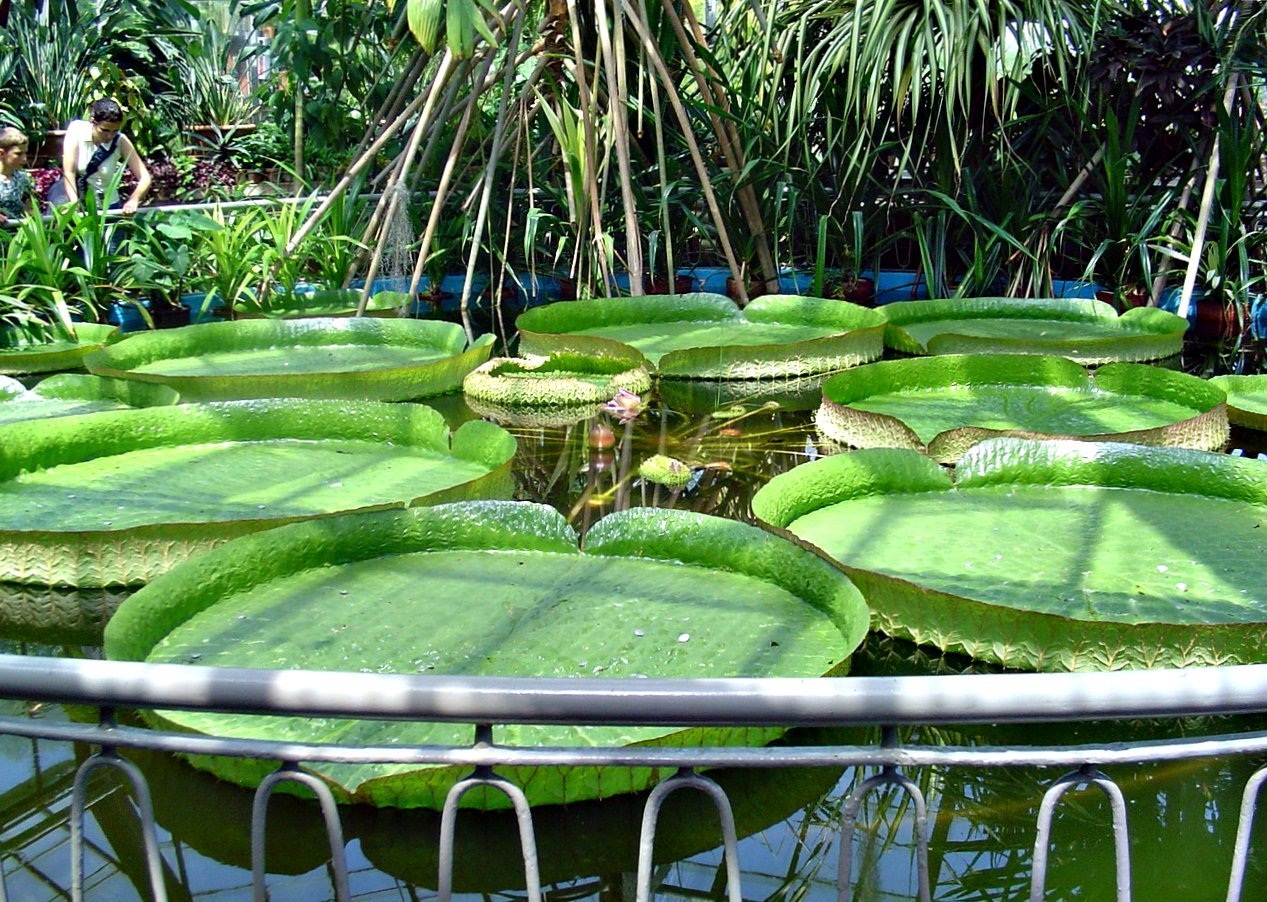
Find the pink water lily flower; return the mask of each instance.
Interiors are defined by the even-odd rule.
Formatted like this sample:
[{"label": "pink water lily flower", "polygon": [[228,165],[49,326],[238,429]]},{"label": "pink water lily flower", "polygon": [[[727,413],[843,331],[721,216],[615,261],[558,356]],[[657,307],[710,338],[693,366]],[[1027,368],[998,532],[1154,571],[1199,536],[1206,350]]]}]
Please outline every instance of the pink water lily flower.
[{"label": "pink water lily flower", "polygon": [[643,407],[643,402],[639,395],[625,389],[619,389],[617,394],[604,407],[604,411],[611,415],[621,422],[626,423],[632,420],[641,414]]}]

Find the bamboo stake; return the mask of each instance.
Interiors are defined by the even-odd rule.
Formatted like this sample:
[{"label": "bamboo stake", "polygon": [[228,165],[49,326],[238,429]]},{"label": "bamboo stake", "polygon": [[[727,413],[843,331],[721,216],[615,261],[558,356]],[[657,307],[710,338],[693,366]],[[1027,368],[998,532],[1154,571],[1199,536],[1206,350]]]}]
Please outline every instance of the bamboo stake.
[{"label": "bamboo stake", "polygon": [[[626,61],[623,52],[621,9],[618,2],[613,5],[610,25],[605,0],[595,0],[594,7],[597,19],[598,38],[603,50],[608,89],[608,109],[613,131],[619,177],[619,185],[623,201],[626,237],[626,263],[629,274],[629,290],[632,297],[644,295],[640,227],[637,219],[636,204],[632,188],[632,174],[630,162],[627,91],[624,73]],[[613,31],[617,42],[613,47]]]},{"label": "bamboo stake", "polygon": [[[1186,320],[1190,309],[1196,280],[1200,267],[1200,261],[1217,188],[1221,134],[1216,133],[1212,143],[1193,242],[1176,313]],[[1224,112],[1231,118],[1238,82],[1238,73],[1233,72],[1229,77],[1223,100]]]},{"label": "bamboo stake", "polygon": [[381,148],[399,132],[410,118],[421,109],[434,102],[436,91],[435,87],[441,80],[449,77],[455,62],[450,54],[446,51],[433,82],[433,89],[417,96],[352,165],[319,206],[292,238],[286,249],[287,254],[293,253],[335,202],[348,188],[357,175],[373,160]]},{"label": "bamboo stake", "polygon": [[[463,113],[446,159],[444,168],[436,190],[407,291],[411,295],[416,293],[447,198],[452,178],[457,166],[480,94],[474,88],[487,74],[494,60],[494,52],[489,47],[478,64],[483,66],[482,74],[472,80],[472,91],[465,99]],[[402,163],[401,182],[407,178],[413,161],[411,156]],[[420,127],[430,129],[436,122],[445,121],[436,117],[424,124],[420,119]],[[463,68],[463,74],[473,72],[476,62],[473,58]],[[388,218],[384,224],[384,232],[390,227],[390,218],[396,211],[388,210]],[[429,146],[438,134],[437,130],[430,135]],[[382,242],[377,253],[381,258]],[[366,277],[368,286],[371,277]]]},{"label": "bamboo stake", "polygon": [[422,49],[418,48],[412,54],[404,72],[400,78],[396,80],[370,121],[352,156],[357,159],[365,150],[379,125],[393,120],[399,113],[399,108],[422,75],[429,57]]},{"label": "bamboo stake", "polygon": [[[694,136],[689,118],[676,89],[674,81],[649,31],[639,17],[630,15],[629,20],[643,42],[649,58],[661,79],[668,99],[678,119],[699,178],[701,188],[718,232],[718,238],[733,273],[739,270],[720,209],[697,141]],[[746,304],[748,299],[746,289],[741,279],[737,287],[740,305]],[[628,5],[631,0],[621,0]]]},{"label": "bamboo stake", "polygon": [[[506,66],[493,139],[485,171],[483,190],[474,228],[460,303],[461,319],[469,342],[473,342],[475,338],[469,314],[469,302],[479,244],[478,237],[482,234],[487,218],[496,168],[499,163],[506,124],[506,116],[515,67]],[[523,15],[516,17],[508,50],[508,56],[512,61],[516,56],[523,29]],[[539,66],[534,72],[540,72]]]},{"label": "bamboo stake", "polygon": [[[690,38],[671,0],[660,0],[677,36],[679,47],[689,67],[708,110],[709,120],[728,167],[737,177],[744,169],[742,145],[733,122],[722,118],[717,111],[729,112],[729,104],[723,90],[713,91],[712,82],[718,79],[716,73],[704,65],[694,50],[693,40],[706,47],[706,39],[690,5],[683,7],[693,30]],[[753,239],[758,263],[768,291],[778,290],[778,271],[769,245],[767,233],[754,188],[750,182],[745,181],[736,191],[741,213],[749,233]],[[742,272],[731,270],[736,282],[744,281]]]},{"label": "bamboo stake", "polygon": [[[400,160],[395,178],[383,190],[388,205],[383,215],[381,231],[385,234],[390,229],[391,221],[398,211],[400,204],[400,193],[394,189],[406,180],[413,160],[423,135],[431,125],[437,104],[438,91],[433,91],[428,94],[421,113],[408,141],[405,151]],[[366,277],[366,286],[362,293],[357,315],[363,315],[368,302],[370,286],[376,275],[383,251],[383,243],[379,242],[372,257]],[[439,88],[441,73],[447,79],[454,68],[454,60],[450,51],[446,49],[435,85]]]},{"label": "bamboo stake", "polygon": [[[596,237],[603,234],[601,210],[599,202],[599,187],[596,180],[597,160],[595,125],[592,117],[585,114],[594,108],[593,95],[596,91],[601,52],[595,61],[593,77],[595,83],[592,89],[589,83],[586,62],[581,54],[582,43],[577,13],[576,0],[566,0],[573,41],[573,60],[578,87],[583,141],[583,176],[586,183],[580,187],[589,202],[589,212],[582,211],[578,218],[576,258],[574,277],[580,282],[584,276],[580,269],[582,262],[581,252],[584,245],[588,244],[587,232],[592,230]],[[610,283],[610,275],[604,255],[599,254],[597,258],[600,275],[605,285]]]}]

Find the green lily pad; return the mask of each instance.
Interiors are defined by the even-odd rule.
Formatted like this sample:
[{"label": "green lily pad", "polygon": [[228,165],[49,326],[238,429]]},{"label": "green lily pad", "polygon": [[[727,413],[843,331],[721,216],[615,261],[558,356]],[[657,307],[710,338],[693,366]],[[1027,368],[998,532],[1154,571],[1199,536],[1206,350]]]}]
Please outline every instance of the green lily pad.
[{"label": "green lily pad", "polygon": [[[353,317],[359,309],[361,292],[356,289],[319,289],[311,293],[291,295],[279,292],[271,293],[263,306],[251,300],[239,304],[234,313],[239,318],[265,318],[286,319],[312,317]],[[399,317],[403,310],[411,301],[411,296],[398,292],[380,292],[368,298],[364,315],[375,317]]]},{"label": "green lily pad", "polygon": [[873,626],[892,635],[1013,667],[1046,670],[1080,670],[1243,663],[1267,660],[1267,585],[1262,578],[1262,562],[1267,552],[1267,462],[1196,451],[1125,444],[1000,438],[982,442],[964,454],[952,476],[927,457],[906,449],[872,449],[824,458],[775,477],[754,497],[753,511],[760,520],[816,546],[839,563],[863,591],[874,612]]},{"label": "green lily pad", "polygon": [[925,453],[942,462],[954,462],[970,447],[983,439],[1005,435],[1039,438],[1070,438],[1220,450],[1228,440],[1229,428],[1223,391],[1203,379],[1142,364],[1122,363],[1104,365],[1092,375],[1075,362],[1063,357],[1016,355],[945,355],[873,363],[830,377],[825,383],[816,423],[826,438],[855,447],[908,447]]},{"label": "green lily pad", "polygon": [[[127,599],[107,626],[104,647],[108,658],[216,666],[356,670],[390,673],[547,677],[810,677],[840,673],[867,630],[867,609],[856,589],[837,569],[799,546],[743,523],[682,511],[639,508],[607,516],[587,533],[584,551],[577,551],[578,537],[553,508],[529,503],[484,502],[346,516],[295,524],[235,542],[175,569]],[[154,712],[155,723],[211,734],[373,745],[467,744],[472,737],[469,725],[244,716],[191,712]],[[345,800],[397,807],[441,807],[446,791],[466,770],[442,765],[311,765]],[[727,743],[765,743],[777,730],[507,725],[497,729],[497,741],[519,746]],[[572,768],[507,768],[534,804],[574,801],[641,789],[658,779],[652,770]],[[253,786],[272,769],[268,762],[202,757],[193,763],[235,782]],[[503,795],[469,795],[471,805],[504,806]]]},{"label": "green lily pad", "polygon": [[1228,418],[1232,424],[1252,429],[1267,431],[1267,375],[1252,375],[1242,376],[1228,375],[1212,377],[1209,381],[1224,391],[1227,396]]},{"label": "green lily pad", "polygon": [[521,336],[521,351],[536,354],[567,352],[628,362],[668,378],[731,379],[783,378],[833,372],[878,358],[883,350],[884,314],[845,302],[798,296],[769,295],[757,299],[741,310],[729,297],[705,293],[560,302],[525,311],[515,322]]},{"label": "green lily pad", "polygon": [[338,398],[391,401],[424,398],[459,389],[464,376],[488,358],[495,336],[484,335],[468,348],[461,327],[453,323],[400,319],[349,318],[345,319],[318,318],[297,320],[245,320],[211,323],[132,335],[87,357],[85,362],[91,372],[105,376],[168,385],[188,401],[226,400],[273,397]]},{"label": "green lily pad", "polygon": [[38,326],[0,326],[0,374],[21,374],[53,372],[81,368],[86,355],[103,347],[118,336],[117,326],[81,323],[76,325],[74,337],[70,337],[53,328]]},{"label": "green lily pad", "polygon": [[524,407],[539,409],[555,406],[572,408],[583,405],[600,405],[610,400],[621,390],[637,393],[646,392],[651,386],[650,374],[642,367],[629,367],[620,361],[568,353],[562,353],[545,357],[495,358],[481,365],[465,377],[462,388],[468,398],[507,408]]},{"label": "green lily pad", "polygon": [[1181,317],[1156,308],[1134,308],[1119,316],[1112,306],[1101,301],[1086,299],[965,298],[902,302],[884,306],[889,322],[885,335],[886,346],[913,355],[993,353],[1061,355],[1085,364],[1155,360],[1179,354],[1188,322]]},{"label": "green lily pad", "polygon": [[510,466],[515,440],[499,427],[480,421],[465,424],[450,437],[442,416],[429,407],[359,402],[275,400],[215,403],[117,411],[0,426],[0,580],[43,585],[103,586],[140,584],[193,555],[233,538],[288,522],[355,510],[408,506],[473,497],[508,497],[511,491]]},{"label": "green lily pad", "polygon": [[129,408],[170,405],[179,402],[179,394],[169,387],[80,374],[63,373],[44,379],[33,389],[17,394],[7,393],[4,385],[0,385],[0,424],[32,419],[66,416]]}]

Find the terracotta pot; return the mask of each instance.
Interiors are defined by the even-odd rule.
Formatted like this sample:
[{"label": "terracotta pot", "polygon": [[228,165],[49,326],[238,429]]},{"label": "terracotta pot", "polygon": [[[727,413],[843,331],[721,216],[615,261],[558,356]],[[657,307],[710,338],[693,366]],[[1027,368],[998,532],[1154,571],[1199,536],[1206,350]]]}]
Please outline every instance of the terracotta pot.
[{"label": "terracotta pot", "polygon": [[1193,337],[1202,340],[1223,343],[1229,343],[1244,339],[1248,334],[1252,322],[1248,304],[1243,302],[1234,304],[1215,300],[1197,299],[1194,303],[1194,310],[1190,318],[1189,334]]},{"label": "terracotta pot", "polygon": [[834,295],[840,299],[865,306],[874,306],[876,294],[876,286],[873,279],[864,277],[853,277],[843,280],[838,286]]}]

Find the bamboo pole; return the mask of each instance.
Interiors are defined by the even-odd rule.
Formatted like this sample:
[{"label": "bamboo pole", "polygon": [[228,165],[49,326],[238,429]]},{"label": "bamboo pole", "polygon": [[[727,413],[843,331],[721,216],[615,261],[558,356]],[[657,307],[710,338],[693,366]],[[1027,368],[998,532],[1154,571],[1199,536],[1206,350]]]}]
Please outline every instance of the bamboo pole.
[{"label": "bamboo pole", "polygon": [[626,264],[629,275],[629,291],[632,296],[643,296],[643,267],[641,249],[641,230],[637,219],[636,202],[633,194],[629,142],[628,105],[621,8],[619,1],[613,5],[609,24],[606,0],[594,0],[598,38],[602,47],[608,88],[607,93],[609,116],[613,131],[619,177],[619,185],[623,201],[626,237]]},{"label": "bamboo pole", "polygon": [[[1217,187],[1221,141],[1221,134],[1216,133],[1212,143],[1194,236],[1176,313],[1186,320],[1192,303],[1192,296],[1200,266],[1200,262]],[[1238,82],[1238,73],[1233,72],[1229,77],[1223,99],[1224,110],[1229,119],[1232,114]]]},{"label": "bamboo pole", "polygon": [[[630,16],[629,20],[641,38],[650,60],[660,78],[668,99],[677,117],[698,175],[701,188],[718,232],[718,240],[722,247],[732,272],[740,271],[738,266],[721,211],[698,144],[694,136],[689,118],[679,96],[673,79],[648,29],[638,16]],[[746,289],[741,279],[737,287],[740,304],[746,304],[748,299]],[[622,0],[627,6],[631,0]]]},{"label": "bamboo pole", "polygon": [[[732,120],[722,118],[717,111],[729,112],[729,104],[723,91],[713,92],[712,81],[716,80],[716,73],[706,68],[695,52],[693,41],[706,47],[706,39],[691,6],[687,4],[683,7],[692,27],[692,38],[688,36],[672,0],[660,0],[677,36],[680,49],[693,75],[702,98],[707,106],[710,122],[727,165],[738,178],[745,168],[741,141]],[[753,185],[746,181],[737,187],[737,197],[746,226],[754,242],[758,262],[768,291],[778,290],[778,271],[769,245],[767,232]],[[737,282],[743,282],[743,273],[731,271]]]},{"label": "bamboo pole", "polygon": [[[582,55],[582,44],[576,5],[576,0],[566,0],[573,45],[573,62],[578,87],[581,116],[584,184],[580,188],[588,202],[588,210],[578,210],[576,261],[573,276],[580,282],[585,276],[579,269],[583,263],[582,249],[588,242],[586,236],[591,230],[596,237],[603,233],[599,189],[596,174],[598,169],[595,126],[592,116],[585,114],[595,108],[593,97],[597,90],[598,70],[601,59],[601,47],[599,53],[600,58],[594,61],[594,87],[589,84],[586,61]],[[605,255],[599,254],[597,260],[600,276],[604,285],[610,284],[610,275]]]},{"label": "bamboo pole", "polygon": [[[515,73],[514,65],[506,65],[494,134],[484,175],[482,196],[476,218],[460,303],[460,310],[463,326],[469,342],[473,342],[475,338],[469,314],[469,302],[479,244],[478,237],[482,234],[487,218],[496,168],[499,164],[509,102],[510,91]],[[516,56],[523,29],[523,15],[519,14],[515,20],[508,50],[508,58],[513,61]],[[540,72],[539,66],[534,72]]]},{"label": "bamboo pole", "polygon": [[[384,234],[389,230],[393,216],[398,212],[400,204],[400,193],[395,190],[396,186],[404,183],[423,135],[431,125],[439,94],[436,89],[426,95],[426,99],[401,159],[395,177],[384,188],[384,196],[387,200],[387,206],[384,213],[381,227]],[[383,248],[381,241],[375,249],[366,278],[366,288],[362,293],[357,315],[363,315],[368,302],[369,290],[381,259]],[[438,89],[442,83],[441,77],[449,78],[455,67],[455,61],[450,51],[446,49],[435,84]]]},{"label": "bamboo pole", "polygon": [[[324,201],[310,216],[292,238],[286,249],[287,254],[293,253],[335,202],[348,188],[357,175],[369,165],[383,146],[397,134],[414,114],[434,101],[435,89],[417,96],[351,166],[347,172],[331,190]],[[448,77],[454,64],[453,58],[446,52],[439,67],[434,84]]]}]

